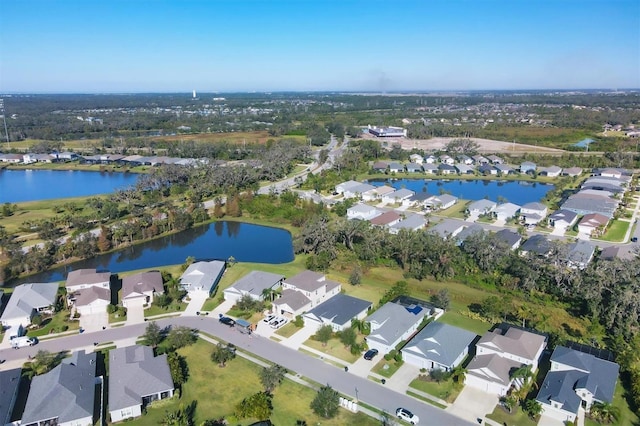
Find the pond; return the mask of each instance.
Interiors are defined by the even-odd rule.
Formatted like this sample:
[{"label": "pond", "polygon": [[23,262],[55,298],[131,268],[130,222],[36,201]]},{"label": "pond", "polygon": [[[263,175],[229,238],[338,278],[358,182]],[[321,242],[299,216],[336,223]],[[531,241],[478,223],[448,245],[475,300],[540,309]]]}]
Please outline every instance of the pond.
[{"label": "pond", "polygon": [[129,173],[113,172],[70,171],[50,170],[14,170],[0,169],[0,203],[14,203],[39,200],[71,197],[88,196],[111,193],[118,189],[125,188],[136,183],[138,175]]},{"label": "pond", "polygon": [[495,202],[503,201],[521,205],[531,202],[539,202],[550,191],[554,189],[554,185],[536,182],[491,180],[441,180],[419,179],[385,179],[368,181],[371,185],[380,186],[386,184],[398,189],[404,188],[409,189],[417,193],[426,192],[435,195],[447,193],[465,200],[478,200],[487,198]]},{"label": "pond", "polygon": [[596,141],[590,138],[586,138],[578,142],[573,145],[574,147],[587,148],[590,144],[595,142]]},{"label": "pond", "polygon": [[201,260],[208,259],[226,260],[232,256],[238,261],[276,264],[289,262],[294,259],[292,240],[290,232],[282,229],[237,222],[221,221],[200,226],[175,234],[139,244],[111,253],[102,255],[31,276],[27,278],[10,283],[12,286],[26,282],[50,282],[64,280],[71,269],[94,268],[115,273],[146,268],[159,267],[184,263],[188,256]]}]

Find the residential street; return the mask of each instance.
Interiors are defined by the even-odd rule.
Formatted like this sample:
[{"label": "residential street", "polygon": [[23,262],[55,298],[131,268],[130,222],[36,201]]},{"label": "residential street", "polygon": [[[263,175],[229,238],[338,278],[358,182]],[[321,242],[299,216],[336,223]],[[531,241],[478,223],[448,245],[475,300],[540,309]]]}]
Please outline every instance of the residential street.
[{"label": "residential street", "polygon": [[[392,414],[401,406],[409,409],[423,419],[428,419],[428,424],[447,425],[465,425],[472,424],[449,413],[403,394],[397,393],[381,384],[362,378],[273,341],[255,335],[251,337],[219,323],[216,319],[210,317],[176,317],[157,321],[159,326],[181,325],[195,328],[220,339],[234,344],[239,348],[283,366],[289,370],[319,383],[327,383],[343,394],[355,397],[369,405],[385,410]],[[82,349],[93,350],[94,343],[118,342],[124,340],[131,341],[132,336],[138,336],[144,333],[146,323],[112,328],[98,332],[78,334],[41,341],[38,345],[17,350],[7,349],[0,351],[0,358],[7,361],[0,366],[0,370],[17,367],[15,360],[26,361],[28,356],[34,356],[39,349],[54,352]]]}]

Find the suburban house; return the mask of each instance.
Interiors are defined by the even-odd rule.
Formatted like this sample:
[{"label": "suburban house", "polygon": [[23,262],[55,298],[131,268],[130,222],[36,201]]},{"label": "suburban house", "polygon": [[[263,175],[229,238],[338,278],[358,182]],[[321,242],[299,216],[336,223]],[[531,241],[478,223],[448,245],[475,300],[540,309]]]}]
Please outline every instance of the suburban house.
[{"label": "suburban house", "polygon": [[485,157],[479,154],[475,155],[472,158],[477,165],[484,165],[489,163],[490,161]]},{"label": "suburban house", "polygon": [[474,163],[473,159],[466,155],[462,154],[457,157],[459,163],[465,165],[471,165]]},{"label": "suburban house", "polygon": [[600,251],[599,259],[602,260],[612,260],[616,258],[620,258],[621,251],[621,247],[619,246],[608,246],[610,247],[603,248],[601,252]]},{"label": "suburban house", "polygon": [[91,287],[78,290],[68,295],[69,302],[73,305],[73,309],[82,315],[88,315],[107,312],[107,307],[111,302],[111,290],[96,286]]},{"label": "suburban house", "polygon": [[55,304],[58,290],[58,283],[28,283],[15,287],[0,319],[2,326],[9,329],[7,332],[10,336],[16,336],[22,334],[22,330],[31,324],[31,320],[36,314],[43,313],[49,313],[53,311],[53,305]]},{"label": "suburban house", "polygon": [[424,162],[424,158],[419,154],[411,154],[409,157],[410,161],[413,163],[421,164]]},{"label": "suburban house", "polygon": [[618,193],[626,191],[627,182],[623,180],[617,178],[600,176],[596,176],[588,179],[581,185],[581,189],[591,189],[604,191],[608,191],[612,193]]},{"label": "suburban house", "polygon": [[406,171],[408,173],[422,173],[423,171],[422,165],[417,163],[409,163],[405,165]]},{"label": "suburban house", "polygon": [[520,172],[523,173],[528,173],[536,171],[536,164],[532,162],[526,161],[520,164]]},{"label": "suburban house", "polygon": [[365,201],[372,201],[381,199],[385,195],[389,193],[394,192],[396,189],[390,186],[383,186],[375,187],[374,189],[366,192],[362,194],[362,199]]},{"label": "suburban house", "polygon": [[237,302],[244,296],[248,295],[253,299],[259,301],[264,300],[268,290],[270,292],[274,291],[282,286],[282,283],[285,277],[283,275],[253,270],[238,280],[231,286],[224,290],[224,299],[227,300]]},{"label": "suburban house", "polygon": [[69,426],[92,426],[94,422],[96,386],[99,383],[95,375],[97,353],[86,354],[84,350],[73,353],[71,357],[63,359],[61,364],[44,374],[36,376],[32,379],[31,385],[20,424],[26,426],[41,426],[46,425]]},{"label": "suburban house", "polygon": [[372,225],[376,226],[387,227],[392,226],[396,224],[401,220],[402,220],[402,216],[395,211],[391,210],[384,213],[374,218],[369,221]]},{"label": "suburban house", "polygon": [[408,203],[409,199],[416,193],[408,189],[403,188],[390,193],[383,196],[382,201],[388,204],[398,203],[403,204]]},{"label": "suburban house", "polygon": [[342,194],[346,191],[350,189],[358,186],[362,184],[361,182],[351,180],[349,181],[343,182],[337,185],[336,184],[335,190],[338,194]]},{"label": "suburban house", "polygon": [[109,272],[97,272],[96,269],[80,269],[69,272],[65,286],[69,294],[79,290],[95,286],[106,289],[110,289],[110,282],[112,274]]},{"label": "suburban house", "polygon": [[389,165],[389,172],[392,173],[399,173],[404,171],[404,167],[402,164],[395,162],[391,162]]},{"label": "suburban house", "polygon": [[463,224],[458,221],[445,219],[441,222],[430,228],[429,231],[440,236],[441,238],[445,239],[449,238],[453,238],[459,234],[465,227]]},{"label": "suburban house", "polygon": [[153,301],[154,297],[159,295],[164,294],[164,288],[162,274],[158,271],[149,271],[135,274],[122,278],[122,305],[125,307],[136,304],[141,305],[149,304]]},{"label": "suburban house", "polygon": [[373,305],[371,302],[340,293],[310,310],[303,315],[305,326],[311,326],[317,330],[319,328],[324,325],[330,325],[334,331],[341,331],[350,327],[353,319],[363,320]]},{"label": "suburban house", "polygon": [[478,172],[484,175],[497,175],[498,173],[498,169],[494,166],[490,164],[486,163],[478,167]]},{"label": "suburban house", "polygon": [[578,224],[578,232],[587,235],[598,234],[604,230],[609,222],[609,218],[603,215],[596,213],[591,213],[584,216],[583,217]]},{"label": "suburban house", "polygon": [[604,195],[599,195],[583,191],[581,191],[568,197],[566,201],[561,206],[562,209],[573,211],[579,215],[585,215],[591,213],[597,213],[612,218],[618,207],[619,201]]},{"label": "suburban house", "polygon": [[435,164],[437,162],[437,158],[433,155],[427,155],[429,156],[425,157],[425,163],[430,164]]},{"label": "suburban house", "polygon": [[365,204],[357,204],[347,209],[347,219],[352,220],[356,219],[361,220],[369,220],[378,216],[383,213],[375,207]]},{"label": "suburban house", "polygon": [[439,157],[439,162],[442,164],[453,165],[455,162],[454,158],[446,154],[444,154]]},{"label": "suburban house", "polygon": [[568,256],[567,260],[570,267],[576,267],[574,268],[584,269],[590,263],[594,256],[595,252],[595,246],[587,241],[581,240],[577,240],[577,241],[569,245],[569,249]]},{"label": "suburban house", "polygon": [[578,167],[570,167],[572,168],[563,169],[562,174],[568,176],[573,177],[578,176],[582,174],[582,168]]},{"label": "suburban house", "polygon": [[306,270],[290,278],[285,278],[282,284],[282,296],[273,301],[273,308],[275,312],[292,318],[318,305],[340,293],[341,289],[341,284],[337,282],[326,279],[325,275],[312,271]]},{"label": "suburban house", "polygon": [[467,212],[471,215],[478,215],[487,214],[494,211],[497,205],[498,204],[490,200],[482,199],[477,201],[471,202],[467,207]]},{"label": "suburban house", "polygon": [[386,171],[388,167],[388,163],[386,162],[375,162],[372,167],[373,170],[377,172],[382,172],[382,173],[386,172]]},{"label": "suburban house", "polygon": [[562,421],[575,421],[581,406],[588,412],[594,402],[607,403],[612,402],[619,371],[619,365],[613,362],[598,358],[591,354],[561,346],[557,346],[551,356],[551,367],[540,387],[536,400],[542,405],[543,415]]},{"label": "suburban house", "polygon": [[438,166],[438,170],[441,174],[446,175],[456,174],[458,172],[457,171],[456,167],[450,164],[447,164],[443,163]]},{"label": "suburban house", "polygon": [[512,377],[513,371],[523,366],[531,366],[532,373],[536,371],[538,366],[538,361],[546,345],[546,340],[544,336],[528,332],[512,326],[505,331],[499,328],[482,336],[476,345],[476,355],[467,367],[467,373],[465,379],[465,384],[499,396],[504,396],[515,381]]},{"label": "suburban house", "polygon": [[426,192],[417,192],[419,193],[414,193],[414,195],[407,201],[409,202],[411,206],[424,208],[426,204],[427,200],[432,199],[433,195]]},{"label": "suburban house", "polygon": [[12,425],[11,419],[16,400],[17,399],[21,376],[21,368],[12,368],[14,369],[0,370],[0,426],[5,426]]},{"label": "suburban house", "polygon": [[473,174],[475,173],[475,169],[472,165],[464,164],[457,164],[454,166],[458,174],[462,175],[465,174]]},{"label": "suburban house", "polygon": [[425,206],[429,207],[433,210],[443,210],[453,206],[457,203],[458,197],[448,194],[443,194],[435,196],[430,198],[425,201]]},{"label": "suburban house", "polygon": [[212,294],[216,287],[225,270],[226,265],[224,261],[201,261],[190,264],[180,278],[180,286],[191,295],[204,293],[208,295]]},{"label": "suburban house", "polygon": [[435,321],[429,324],[418,333],[411,340],[401,351],[403,360],[407,363],[422,369],[423,368],[428,370],[439,369],[446,371],[450,371],[462,363],[468,353],[469,347],[473,341],[477,336],[473,333],[454,326]]},{"label": "suburban house", "polygon": [[174,386],[166,354],[155,356],[152,347],[136,345],[109,350],[109,412],[112,423],[141,416],[143,407],[154,401],[172,397],[174,390]]},{"label": "suburban house", "polygon": [[461,246],[467,238],[477,234],[488,233],[481,225],[473,224],[464,228],[461,232],[457,234],[456,239],[456,245]]},{"label": "suburban house", "polygon": [[513,218],[517,215],[521,208],[520,206],[512,203],[507,202],[502,204],[497,205],[493,212],[497,220],[506,221]]},{"label": "suburban house", "polygon": [[507,229],[503,229],[495,233],[496,238],[505,243],[511,250],[515,250],[520,246],[522,239],[521,235],[514,231]]},{"label": "suburban house", "polygon": [[511,173],[514,173],[515,171],[511,166],[504,164],[494,164],[495,169],[502,175],[507,175]]},{"label": "suburban house", "polygon": [[539,170],[539,174],[542,175],[550,177],[558,177],[562,173],[562,169],[558,166],[552,165],[553,166],[545,167],[541,167]]},{"label": "suburban house", "polygon": [[487,158],[493,165],[501,164],[505,161],[503,159],[495,155],[491,155],[487,156]]},{"label": "suburban house", "polygon": [[603,169],[598,172],[600,176],[616,178],[618,179],[622,178],[623,174],[620,170],[612,168],[606,168],[608,169]]},{"label": "suburban house", "polygon": [[426,226],[427,222],[424,216],[418,214],[414,214],[407,216],[404,220],[400,221],[389,227],[389,233],[396,234],[400,232],[400,230],[405,229],[412,231],[416,231],[422,229]]},{"label": "suburban house", "polygon": [[568,210],[560,209],[550,215],[548,219],[551,226],[558,230],[565,231],[571,227],[575,224],[578,216],[575,212]]},{"label": "suburban house", "polygon": [[368,184],[364,183],[360,183],[359,185],[348,188],[343,193],[344,198],[361,198],[363,194],[375,189],[375,186]]},{"label": "suburban house", "polygon": [[525,255],[529,253],[536,254],[542,256],[547,256],[551,251],[551,242],[543,235],[537,234],[532,236],[524,242],[520,248],[521,254]]},{"label": "suburban house", "polygon": [[438,170],[439,170],[438,166],[434,163],[427,163],[422,165],[423,171],[427,174],[437,174]]},{"label": "suburban house", "polygon": [[381,353],[385,354],[394,349],[397,344],[411,336],[418,328],[425,316],[429,314],[424,308],[417,306],[410,310],[398,303],[388,302],[366,318],[364,320],[370,324],[370,333],[365,339],[370,349],[376,349]]},{"label": "suburban house", "polygon": [[548,208],[544,204],[537,202],[531,202],[523,205],[520,210],[520,217],[524,224],[529,225],[533,225],[537,224],[543,220],[547,216],[548,212]]}]

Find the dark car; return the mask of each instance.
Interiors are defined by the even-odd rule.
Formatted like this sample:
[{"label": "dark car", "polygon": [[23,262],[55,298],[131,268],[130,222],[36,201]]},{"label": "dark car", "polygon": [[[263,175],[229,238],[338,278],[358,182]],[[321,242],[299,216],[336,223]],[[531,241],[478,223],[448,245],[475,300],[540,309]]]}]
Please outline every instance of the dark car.
[{"label": "dark car", "polygon": [[637,237],[633,237],[632,236],[631,241],[635,243],[638,242],[638,238]]},{"label": "dark car", "polygon": [[378,350],[376,349],[369,349],[364,355],[364,359],[367,360],[371,360],[378,354]]},{"label": "dark car", "polygon": [[219,322],[229,326],[230,327],[234,327],[235,325],[235,320],[232,320],[234,319],[227,317],[223,316],[219,318]]}]

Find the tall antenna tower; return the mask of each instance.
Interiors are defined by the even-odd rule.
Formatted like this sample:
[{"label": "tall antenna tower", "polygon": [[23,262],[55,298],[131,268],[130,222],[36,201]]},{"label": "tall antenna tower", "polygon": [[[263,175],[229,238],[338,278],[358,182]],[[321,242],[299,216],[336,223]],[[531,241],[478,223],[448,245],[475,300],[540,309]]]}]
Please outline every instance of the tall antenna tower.
[{"label": "tall antenna tower", "polygon": [[0,112],[2,113],[4,125],[5,135],[6,135],[7,149],[9,149],[9,136],[7,128],[6,119],[6,115],[4,105],[4,101],[1,97],[0,100]]}]

